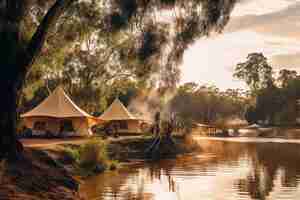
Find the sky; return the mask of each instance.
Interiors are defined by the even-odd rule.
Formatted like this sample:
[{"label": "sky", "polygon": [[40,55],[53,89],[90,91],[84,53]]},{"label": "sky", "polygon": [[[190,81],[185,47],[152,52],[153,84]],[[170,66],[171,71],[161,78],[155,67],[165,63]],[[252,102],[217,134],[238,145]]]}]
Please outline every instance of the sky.
[{"label": "sky", "polygon": [[275,71],[275,72],[283,68],[296,70],[300,72],[300,0],[241,0],[235,7],[232,13],[230,21],[225,28],[222,34],[217,35],[207,38],[200,39],[187,50],[184,56],[184,61],[181,67],[182,72],[181,81],[183,83],[192,81],[201,84],[213,84],[223,90],[230,88],[247,88],[244,82],[234,79],[232,75],[236,64],[244,61],[249,53],[258,52],[262,52],[268,59]]}]

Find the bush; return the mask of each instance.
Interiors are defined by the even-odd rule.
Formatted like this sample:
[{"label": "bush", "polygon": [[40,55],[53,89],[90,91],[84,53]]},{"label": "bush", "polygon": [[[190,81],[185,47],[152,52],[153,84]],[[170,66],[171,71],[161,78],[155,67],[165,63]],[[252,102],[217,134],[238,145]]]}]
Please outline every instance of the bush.
[{"label": "bush", "polygon": [[120,165],[118,161],[117,160],[113,160],[109,162],[109,170],[115,170],[120,167],[118,166]]},{"label": "bush", "polygon": [[80,147],[79,152],[80,156],[79,161],[79,165],[82,167],[94,167],[100,164],[104,166],[106,166],[108,158],[107,154],[107,150],[106,145],[102,140],[96,139],[92,139],[92,140]]},{"label": "bush", "polygon": [[75,149],[77,148],[65,147],[64,152],[65,150],[66,156],[65,160],[70,160],[72,162],[78,163],[80,159],[80,155],[79,148]]},{"label": "bush", "polygon": [[113,170],[118,168],[118,162],[113,160],[110,160],[108,156],[106,143],[103,140],[94,138],[85,144],[84,144],[79,147],[65,147],[66,159],[71,161],[79,171],[80,175],[87,176],[95,174],[93,173],[98,173],[102,172],[106,169]]}]

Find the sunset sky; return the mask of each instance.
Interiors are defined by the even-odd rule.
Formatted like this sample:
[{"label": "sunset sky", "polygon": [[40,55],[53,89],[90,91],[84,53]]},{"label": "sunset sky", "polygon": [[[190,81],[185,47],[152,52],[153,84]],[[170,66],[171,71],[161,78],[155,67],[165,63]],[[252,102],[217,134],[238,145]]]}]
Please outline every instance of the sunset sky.
[{"label": "sunset sky", "polygon": [[193,81],[202,84],[208,83],[213,84],[222,89],[233,88],[245,88],[245,83],[234,79],[232,75],[234,67],[237,63],[245,60],[248,53],[257,52],[262,52],[269,60],[275,71],[282,68],[300,70],[300,0],[242,0],[236,6],[232,14],[231,20],[225,29],[223,34],[208,38],[204,38],[195,43],[185,54],[182,68],[182,83]]}]

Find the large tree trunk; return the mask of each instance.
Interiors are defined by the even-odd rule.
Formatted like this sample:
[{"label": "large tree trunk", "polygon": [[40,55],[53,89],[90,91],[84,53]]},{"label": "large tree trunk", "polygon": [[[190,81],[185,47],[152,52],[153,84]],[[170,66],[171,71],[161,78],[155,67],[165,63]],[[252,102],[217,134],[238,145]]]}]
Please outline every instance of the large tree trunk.
[{"label": "large tree trunk", "polygon": [[21,143],[17,141],[16,133],[17,103],[17,89],[15,85],[15,81],[11,81],[4,83],[1,80],[0,90],[2,93],[0,100],[0,132],[1,130],[0,139],[0,159],[4,157],[13,160],[21,156],[22,147]]},{"label": "large tree trunk", "polygon": [[15,0],[2,3],[0,19],[0,65],[1,69],[0,78],[0,92],[2,93],[0,99],[0,160],[4,157],[8,158],[13,159],[19,154],[18,152],[22,149],[16,139],[16,119],[17,87],[20,79],[19,74],[19,69],[17,65],[21,51],[20,28],[20,16],[22,16],[22,7],[19,1],[13,1]]},{"label": "large tree trunk", "polygon": [[57,0],[48,11],[28,44],[26,46],[22,41],[21,30],[21,23],[24,17],[29,1],[25,0],[0,0],[0,66],[1,70],[0,77],[0,91],[2,94],[0,98],[0,160],[5,157],[11,159],[15,159],[19,157],[23,148],[21,143],[17,141],[16,132],[17,108],[18,94],[21,89],[27,73],[31,67],[35,59],[39,54],[46,39],[46,36],[49,30],[56,22],[59,16],[63,13],[65,9],[69,7],[74,0]]}]

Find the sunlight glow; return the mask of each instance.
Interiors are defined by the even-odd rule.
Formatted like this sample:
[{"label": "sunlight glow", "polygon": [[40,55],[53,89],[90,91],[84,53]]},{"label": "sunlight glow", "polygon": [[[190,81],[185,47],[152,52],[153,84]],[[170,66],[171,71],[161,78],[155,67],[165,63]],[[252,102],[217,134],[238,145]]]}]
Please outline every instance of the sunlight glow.
[{"label": "sunlight glow", "polygon": [[[181,83],[194,82],[201,84],[214,84],[222,90],[229,88],[247,88],[244,82],[233,79],[233,70],[237,63],[244,61],[249,53],[258,52],[262,52],[269,60],[275,71],[277,71],[281,68],[296,68],[300,62],[297,55],[300,54],[300,40],[293,33],[293,24],[295,24],[294,29],[297,30],[299,23],[298,16],[295,12],[291,13],[288,27],[282,26],[282,30],[278,30],[277,26],[264,27],[269,21],[265,21],[261,24],[254,20],[263,20],[257,16],[271,14],[275,16],[280,15],[281,11],[299,4],[300,0],[242,0],[234,9],[232,16],[236,20],[234,24],[229,25],[234,32],[226,32],[222,34],[208,38],[201,39],[191,46],[186,52],[184,56],[184,61],[181,67],[182,72]],[[243,26],[243,19],[251,21],[256,24],[247,26]],[[270,23],[274,23],[273,18],[269,16],[266,20],[271,20]],[[274,34],[280,36],[275,38]]]},{"label": "sunlight glow", "polygon": [[262,52],[269,58],[276,55],[293,53],[296,52],[300,52],[300,41],[288,38],[268,36],[249,31],[239,31],[241,32],[227,33],[209,38],[200,40],[188,49],[184,57],[184,62],[182,66],[182,83],[194,81],[200,84],[213,84],[223,90],[230,88],[244,88],[246,87],[244,83],[233,78],[233,70],[236,64],[244,61],[249,53],[256,52]]},{"label": "sunlight glow", "polygon": [[249,0],[245,2],[243,1],[236,6],[233,11],[232,16],[236,16],[253,15],[261,15],[279,11],[284,9],[298,1],[298,0],[291,1],[283,0]]}]

